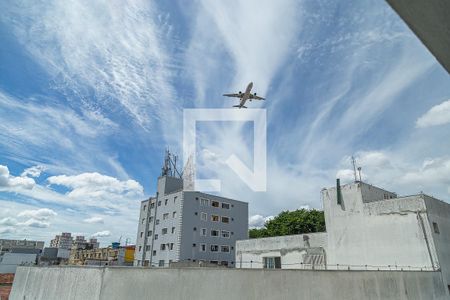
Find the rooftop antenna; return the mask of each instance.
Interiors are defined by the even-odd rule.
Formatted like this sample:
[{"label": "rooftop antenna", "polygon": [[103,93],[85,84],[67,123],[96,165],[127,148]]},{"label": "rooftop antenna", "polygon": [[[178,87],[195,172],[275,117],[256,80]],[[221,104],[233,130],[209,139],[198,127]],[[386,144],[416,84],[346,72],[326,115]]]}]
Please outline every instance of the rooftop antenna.
[{"label": "rooftop antenna", "polygon": [[355,182],[359,181],[357,179],[356,164],[356,160],[355,160],[354,156],[351,157],[354,173],[354,178]]},{"label": "rooftop antenna", "polygon": [[162,168],[161,176],[166,176],[177,177],[181,178],[183,174],[179,172],[177,168],[177,162],[178,158],[177,156],[172,154],[168,148],[165,151],[165,153],[164,164]]},{"label": "rooftop antenna", "polygon": [[358,169],[359,175],[359,181],[362,182],[361,171],[362,168],[360,167],[356,168]]}]

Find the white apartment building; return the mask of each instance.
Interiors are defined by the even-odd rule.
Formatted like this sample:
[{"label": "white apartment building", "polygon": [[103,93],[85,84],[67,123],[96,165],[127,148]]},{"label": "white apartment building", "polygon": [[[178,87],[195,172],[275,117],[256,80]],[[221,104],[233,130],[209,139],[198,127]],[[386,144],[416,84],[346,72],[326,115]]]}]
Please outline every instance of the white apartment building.
[{"label": "white apartment building", "polygon": [[60,248],[70,250],[72,246],[73,240],[71,233],[64,232],[60,235],[56,235],[54,239],[52,239],[50,243],[50,247],[55,248]]},{"label": "white apartment building", "polygon": [[235,263],[235,241],[248,238],[248,203],[194,191],[183,191],[183,179],[175,177],[164,175],[159,177],[156,196],[141,202],[134,263],[135,266],[145,266],[168,267],[171,262],[190,262],[195,263],[204,262],[233,267]]}]

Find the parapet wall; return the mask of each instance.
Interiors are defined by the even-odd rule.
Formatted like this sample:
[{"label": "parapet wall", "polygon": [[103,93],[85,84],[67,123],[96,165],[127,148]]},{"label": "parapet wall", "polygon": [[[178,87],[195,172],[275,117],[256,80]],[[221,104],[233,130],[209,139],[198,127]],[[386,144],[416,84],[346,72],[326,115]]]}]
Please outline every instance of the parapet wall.
[{"label": "parapet wall", "polygon": [[18,267],[10,299],[151,299],[206,299],[223,300],[238,299],[446,299],[446,288],[443,284],[440,272],[363,271],[316,271],[294,270],[228,269],[192,268],[158,269],[123,267],[105,268],[89,267]]}]

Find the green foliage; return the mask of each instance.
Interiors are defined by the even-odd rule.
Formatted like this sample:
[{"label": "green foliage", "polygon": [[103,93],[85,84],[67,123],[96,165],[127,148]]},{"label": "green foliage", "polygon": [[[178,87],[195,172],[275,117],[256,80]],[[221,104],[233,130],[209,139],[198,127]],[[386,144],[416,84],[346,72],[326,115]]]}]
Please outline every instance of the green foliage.
[{"label": "green foliage", "polygon": [[266,222],[263,228],[257,229],[250,229],[249,234],[250,238],[258,238],[265,237],[289,235],[316,232],[325,232],[325,225],[324,212],[314,209],[310,210],[302,209],[292,211],[283,211],[273,219]]}]

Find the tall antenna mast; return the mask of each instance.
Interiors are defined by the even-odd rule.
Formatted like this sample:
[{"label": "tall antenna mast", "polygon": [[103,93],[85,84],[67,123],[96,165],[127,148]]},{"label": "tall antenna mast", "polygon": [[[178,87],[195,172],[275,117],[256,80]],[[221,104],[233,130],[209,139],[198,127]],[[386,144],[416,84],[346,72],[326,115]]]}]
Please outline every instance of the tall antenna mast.
[{"label": "tall antenna mast", "polygon": [[354,178],[355,182],[359,181],[357,179],[356,164],[356,160],[355,160],[354,156],[351,157],[354,173]]}]

